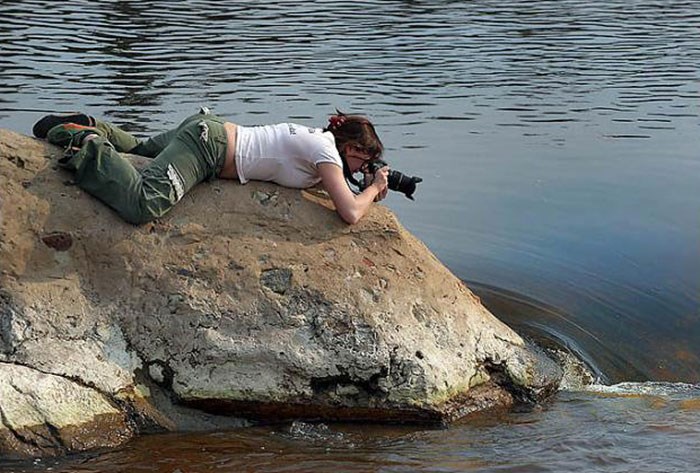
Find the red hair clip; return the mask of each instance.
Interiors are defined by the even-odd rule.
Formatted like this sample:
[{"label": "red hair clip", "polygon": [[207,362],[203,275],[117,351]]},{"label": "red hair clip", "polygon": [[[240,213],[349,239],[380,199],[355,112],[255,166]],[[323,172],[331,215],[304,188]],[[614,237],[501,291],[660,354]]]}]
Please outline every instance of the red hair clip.
[{"label": "red hair clip", "polygon": [[328,128],[331,129],[336,129],[342,126],[346,121],[346,117],[342,115],[333,115],[329,117],[329,124]]}]

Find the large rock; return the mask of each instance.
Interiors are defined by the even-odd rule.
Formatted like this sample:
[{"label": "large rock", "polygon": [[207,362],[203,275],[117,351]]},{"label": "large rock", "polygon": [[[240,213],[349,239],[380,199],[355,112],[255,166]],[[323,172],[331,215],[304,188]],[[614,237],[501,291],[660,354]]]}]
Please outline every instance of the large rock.
[{"label": "large rock", "polygon": [[[479,410],[516,401],[539,402],[556,388],[561,374],[553,363],[526,345],[520,337],[491,315],[471,292],[436,259],[424,245],[407,232],[387,209],[377,204],[359,224],[347,227],[336,215],[322,194],[255,182],[244,186],[226,180],[199,185],[164,219],[137,228],[121,221],[111,210],[70,183],[70,175],[54,167],[59,149],[16,133],[0,130],[0,392],[14,392],[12,399],[0,396],[0,452],[56,453],[117,444],[144,430],[183,426],[169,402],[213,413],[259,419],[344,419],[366,421],[448,421]],[[29,437],[21,433],[50,425],[56,441],[20,446]],[[62,429],[89,426],[94,440],[60,441]],[[30,395],[14,388],[17,379],[41,378]],[[28,402],[56,394],[56,404]]]}]

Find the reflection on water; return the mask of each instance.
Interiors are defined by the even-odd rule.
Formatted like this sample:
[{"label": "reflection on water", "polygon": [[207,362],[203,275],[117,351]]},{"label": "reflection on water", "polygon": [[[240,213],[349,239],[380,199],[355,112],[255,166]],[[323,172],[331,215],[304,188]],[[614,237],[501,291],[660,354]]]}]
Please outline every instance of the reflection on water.
[{"label": "reflection on water", "polygon": [[[150,133],[172,125],[204,103],[241,124],[292,120],[321,126],[333,108],[367,112],[376,122],[388,150],[387,160],[399,169],[425,178],[413,203],[392,194],[387,204],[460,278],[480,283],[474,286],[492,310],[513,324],[566,344],[611,382],[637,380],[700,382],[700,203],[696,189],[700,175],[699,132],[700,1],[605,0],[461,1],[258,2],[238,0],[169,2],[153,0],[47,2],[36,0],[0,2],[0,126],[27,133],[42,112],[81,109],[114,121],[138,133]],[[697,427],[697,411],[668,404],[668,420],[644,403],[646,398],[631,400],[566,395],[541,417],[515,416],[507,426],[486,425],[475,434],[468,429],[407,436],[390,450],[364,445],[346,457],[319,448],[299,461],[362,469],[378,458],[383,471],[416,471],[437,464],[446,471],[480,470],[484,464],[529,471],[544,471],[546,462],[527,470],[526,454],[546,457],[553,451],[577,465],[576,454],[606,471],[627,471],[636,460],[613,450],[618,437],[638,450],[665,432],[659,452],[681,452],[670,440],[682,440],[687,414]],[[248,433],[221,442],[243,444],[245,461],[258,462],[271,472],[278,458],[296,459],[285,439],[280,440],[284,454],[265,452],[266,439]],[[614,423],[591,441],[576,422],[609,421],[587,410],[602,408]],[[435,452],[420,450],[436,438],[446,441]],[[641,409],[631,421],[617,409]],[[646,415],[653,417],[650,426],[634,423]],[[492,452],[508,450],[505,460]],[[642,432],[638,440],[623,432]]]}]

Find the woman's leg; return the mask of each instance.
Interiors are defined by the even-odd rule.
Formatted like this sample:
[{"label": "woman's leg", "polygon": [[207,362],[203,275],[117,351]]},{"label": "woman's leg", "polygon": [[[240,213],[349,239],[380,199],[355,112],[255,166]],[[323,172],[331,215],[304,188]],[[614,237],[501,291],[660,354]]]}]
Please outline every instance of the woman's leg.
[{"label": "woman's leg", "polygon": [[[33,134],[39,138],[46,139],[56,145],[64,146],[62,139],[71,139],[68,135],[59,131],[56,131],[59,126],[65,129],[73,128],[78,128],[96,130],[96,133],[104,137],[112,143],[118,152],[129,152],[139,145],[140,141],[135,137],[129,133],[110,123],[95,118],[80,112],[60,114],[50,114],[43,117],[33,126]],[[74,125],[80,125],[76,127]]]},{"label": "woman's leg", "polygon": [[53,114],[44,116],[34,125],[33,132],[39,138],[46,138],[50,129],[60,124],[75,123],[83,126],[96,128],[98,133],[112,143],[118,152],[125,152],[150,158],[154,158],[166,148],[184,126],[211,113],[206,107],[202,107],[198,113],[187,118],[175,129],[164,132],[142,141],[126,131],[113,124],[79,112],[64,114]]},{"label": "woman's leg", "polygon": [[146,157],[155,157],[163,151],[175,138],[182,129],[193,121],[201,120],[203,116],[210,115],[208,109],[203,108],[196,114],[188,117],[180,123],[180,125],[176,128],[154,136],[138,143],[139,144],[129,150],[123,150],[133,154],[135,154]]},{"label": "woman's leg", "polygon": [[179,128],[173,129],[142,141],[138,139],[134,136],[111,123],[96,119],[95,127],[101,135],[114,145],[114,148],[119,152],[124,152],[138,155],[149,158],[154,158],[165,149],[176,136]]},{"label": "woman's leg", "polygon": [[[120,155],[112,144],[101,136],[87,141],[77,153],[60,161],[62,166],[75,172],[75,180],[79,187],[101,200],[113,209],[125,220],[134,224],[144,223],[164,215],[195,185],[203,180],[215,177],[220,170],[226,152],[226,136],[222,125],[213,121],[204,125],[200,122],[190,121],[146,169],[139,173],[128,160]],[[201,133],[205,127],[208,133]]]},{"label": "woman's leg", "polygon": [[95,126],[100,134],[113,144],[115,149],[119,152],[124,152],[138,155],[149,158],[154,158],[165,149],[176,136],[179,128],[173,129],[142,141],[113,124],[97,119],[95,119]]},{"label": "woman's leg", "polygon": [[140,140],[131,134],[112,124],[95,118],[95,127],[100,135],[102,136],[110,142],[118,152],[128,152],[134,154],[132,150],[136,148],[140,144]]}]

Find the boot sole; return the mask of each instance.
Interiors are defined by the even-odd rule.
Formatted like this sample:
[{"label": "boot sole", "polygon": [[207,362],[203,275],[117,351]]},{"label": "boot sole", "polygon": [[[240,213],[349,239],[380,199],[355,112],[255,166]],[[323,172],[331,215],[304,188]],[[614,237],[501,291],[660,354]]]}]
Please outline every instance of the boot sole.
[{"label": "boot sole", "polygon": [[73,123],[85,126],[93,126],[91,118],[85,114],[72,112],[74,113],[58,114],[53,114],[45,116],[38,121],[33,127],[33,134],[38,138],[45,139],[49,130],[55,126],[66,123]]}]

